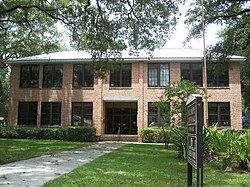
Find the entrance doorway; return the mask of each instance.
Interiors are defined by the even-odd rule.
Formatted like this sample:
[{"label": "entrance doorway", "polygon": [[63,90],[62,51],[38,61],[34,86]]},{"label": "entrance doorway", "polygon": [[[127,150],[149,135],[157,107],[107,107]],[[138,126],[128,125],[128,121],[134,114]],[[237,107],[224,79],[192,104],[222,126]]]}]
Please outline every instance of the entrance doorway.
[{"label": "entrance doorway", "polygon": [[123,103],[119,102],[115,103],[111,102],[113,103],[106,103],[106,116],[105,133],[108,134],[119,134],[136,135],[137,133],[137,103],[135,102],[127,103]]}]

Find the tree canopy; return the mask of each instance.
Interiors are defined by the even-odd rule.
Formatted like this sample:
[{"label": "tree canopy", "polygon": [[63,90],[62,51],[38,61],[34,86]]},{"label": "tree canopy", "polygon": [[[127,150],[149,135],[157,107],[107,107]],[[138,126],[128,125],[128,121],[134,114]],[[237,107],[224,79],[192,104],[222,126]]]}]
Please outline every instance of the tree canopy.
[{"label": "tree canopy", "polygon": [[[219,24],[224,26],[224,29],[219,33],[220,39],[214,46],[208,46],[208,57],[218,57],[222,63],[218,65],[223,68],[224,65],[227,65],[227,60],[229,55],[239,55],[247,57],[246,61],[241,63],[241,76],[243,103],[243,114],[250,117],[250,94],[249,96],[250,88],[250,2],[247,0],[204,0],[205,16],[205,25],[207,26],[211,24]],[[200,0],[196,0],[190,7],[187,14],[186,24],[190,25],[190,32],[187,41],[193,37],[201,37],[201,4]],[[218,66],[216,68],[221,72],[222,72]]]},{"label": "tree canopy", "polygon": [[158,47],[163,46],[175,27],[179,13],[179,5],[186,0],[123,0],[119,1],[109,0],[46,0],[42,1],[38,0],[0,0],[0,38],[1,42],[0,49],[0,61],[2,62],[11,58],[59,50],[60,46],[56,24],[59,23],[66,27],[70,32],[71,42],[72,46],[76,49],[90,50],[94,58],[109,57],[110,53],[116,54],[118,50],[127,49],[135,50],[140,49],[147,49],[152,50]]}]

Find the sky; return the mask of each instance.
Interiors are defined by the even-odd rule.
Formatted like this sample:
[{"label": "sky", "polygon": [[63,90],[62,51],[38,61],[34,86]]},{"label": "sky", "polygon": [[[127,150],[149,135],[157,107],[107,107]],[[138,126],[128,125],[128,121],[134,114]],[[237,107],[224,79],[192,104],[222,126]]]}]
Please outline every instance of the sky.
[{"label": "sky", "polygon": [[[187,25],[184,24],[185,19],[185,15],[189,6],[189,4],[194,0],[187,0],[186,4],[181,6],[180,9],[181,14],[182,12],[182,16],[180,18],[176,27],[176,30],[171,37],[169,41],[168,40],[164,47],[167,48],[187,48],[198,49],[203,50],[203,40],[202,38],[198,39],[194,39],[192,40],[184,46],[183,43],[188,35],[188,30]],[[220,31],[222,27],[214,24],[215,25],[210,25],[205,31],[205,42],[206,46],[214,44],[218,41],[218,37],[217,33]]]}]

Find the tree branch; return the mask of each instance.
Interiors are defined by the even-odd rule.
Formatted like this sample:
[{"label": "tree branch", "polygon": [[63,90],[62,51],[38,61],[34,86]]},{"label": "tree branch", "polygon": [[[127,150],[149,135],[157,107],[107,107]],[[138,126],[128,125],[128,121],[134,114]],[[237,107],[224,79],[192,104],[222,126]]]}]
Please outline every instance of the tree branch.
[{"label": "tree branch", "polygon": [[6,14],[7,13],[12,12],[18,9],[24,9],[22,10],[27,11],[27,9],[35,8],[40,11],[44,13],[50,17],[51,18],[55,20],[57,20],[61,21],[65,24],[68,25],[68,23],[64,20],[61,18],[56,16],[49,12],[57,11],[58,13],[58,9],[54,8],[55,9],[46,9],[41,7],[37,5],[24,6],[22,5],[18,5],[16,6],[15,6],[11,8],[6,10],[0,11],[0,15]]},{"label": "tree branch", "polygon": [[227,14],[219,16],[218,16],[213,17],[216,19],[220,18],[227,19],[235,17],[242,15],[246,13],[250,13],[250,9],[243,9],[242,11],[231,13],[233,14]]}]

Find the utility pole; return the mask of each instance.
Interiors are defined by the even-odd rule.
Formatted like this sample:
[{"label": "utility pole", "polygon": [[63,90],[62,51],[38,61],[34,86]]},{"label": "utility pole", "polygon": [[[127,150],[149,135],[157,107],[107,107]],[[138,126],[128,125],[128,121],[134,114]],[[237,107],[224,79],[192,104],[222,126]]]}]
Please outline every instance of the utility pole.
[{"label": "utility pole", "polygon": [[207,85],[207,68],[206,51],[205,34],[205,21],[204,4],[204,0],[201,0],[202,10],[202,25],[203,41],[203,56],[204,54],[203,61],[203,76],[204,92],[204,122],[207,128],[208,126],[208,102]]}]

